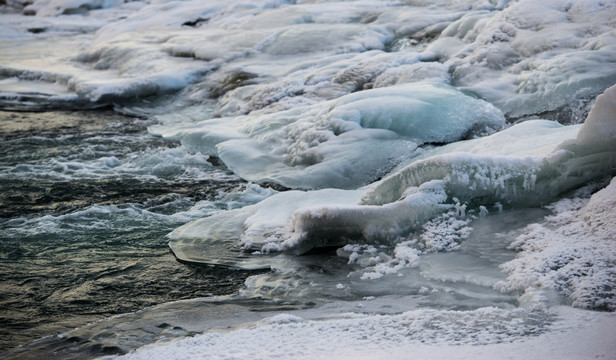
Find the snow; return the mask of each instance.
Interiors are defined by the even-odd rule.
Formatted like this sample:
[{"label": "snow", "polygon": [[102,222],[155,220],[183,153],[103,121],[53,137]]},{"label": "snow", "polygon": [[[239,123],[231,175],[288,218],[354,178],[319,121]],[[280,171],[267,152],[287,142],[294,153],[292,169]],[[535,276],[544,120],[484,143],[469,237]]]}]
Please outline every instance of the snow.
[{"label": "snow", "polygon": [[519,251],[517,258],[501,266],[509,276],[505,282],[498,284],[502,291],[519,291],[531,293],[536,289],[553,290],[570,299],[573,306],[584,308],[612,311],[616,310],[616,245],[616,231],[613,226],[616,216],[614,209],[616,202],[616,177],[608,186],[594,194],[588,202],[564,199],[551,206],[555,209],[556,214],[546,218],[544,222],[529,225],[524,232],[510,245]]},{"label": "snow", "polygon": [[260,359],[283,358],[306,359],[371,359],[382,356],[385,350],[389,359],[407,359],[411,358],[430,359],[492,359],[496,358],[513,359],[543,358],[548,359],[584,359],[609,358],[616,350],[613,340],[605,334],[613,334],[616,330],[616,317],[612,314],[590,313],[558,306],[553,312],[557,319],[550,325],[551,331],[543,332],[536,327],[545,319],[537,318],[521,309],[511,311],[492,308],[484,308],[469,312],[459,311],[418,310],[395,315],[373,315],[343,314],[337,319],[329,319],[318,321],[306,321],[290,315],[280,315],[262,322],[224,331],[212,331],[193,337],[147,346],[122,357],[128,359],[166,359],[179,357],[189,359]]}]

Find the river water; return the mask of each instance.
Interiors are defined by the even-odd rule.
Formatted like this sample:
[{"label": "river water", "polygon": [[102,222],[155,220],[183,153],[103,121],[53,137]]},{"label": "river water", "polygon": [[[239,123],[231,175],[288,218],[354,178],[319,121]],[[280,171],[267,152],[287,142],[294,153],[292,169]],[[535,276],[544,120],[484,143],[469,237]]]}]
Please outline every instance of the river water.
[{"label": "river water", "polygon": [[[190,218],[233,206],[230,194],[242,193],[247,184],[221,167],[211,165],[211,177],[191,179],[184,176],[191,166],[198,167],[207,159],[194,159],[182,169],[163,170],[156,174],[139,163],[178,149],[179,144],[149,135],[146,128],[151,122],[106,111],[75,112],[1,112],[0,151],[0,212],[0,264],[2,295],[0,304],[2,328],[0,346],[4,350],[50,335],[63,332],[109,316],[136,311],[152,305],[175,300],[233,293],[242,285],[249,272],[179,263],[168,248],[166,234]],[[125,171],[116,169],[119,163],[130,164]]]}]

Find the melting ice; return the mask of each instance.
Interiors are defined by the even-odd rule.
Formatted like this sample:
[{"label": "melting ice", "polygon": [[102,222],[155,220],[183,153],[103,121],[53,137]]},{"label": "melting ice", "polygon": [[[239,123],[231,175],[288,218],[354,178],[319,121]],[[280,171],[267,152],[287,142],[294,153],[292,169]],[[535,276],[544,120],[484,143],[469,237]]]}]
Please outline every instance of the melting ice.
[{"label": "melting ice", "polygon": [[[149,132],[182,145],[124,163],[113,158],[63,163],[62,169],[44,164],[23,171],[104,176],[130,174],[164,177],[169,171],[190,178],[208,177],[215,159],[243,180],[261,184],[278,184],[283,191],[258,196],[258,203],[216,213],[184,224],[169,234],[171,249],[180,261],[270,272],[250,277],[239,293],[223,299],[163,305],[125,318],[147,327],[163,318],[204,335],[143,347],[127,357],[161,358],[179,354],[218,358],[256,358],[274,356],[325,358],[334,347],[341,358],[374,356],[380,343],[435,357],[451,355],[460,349],[487,359],[505,348],[515,358],[527,358],[529,353],[510,346],[511,341],[539,345],[540,354],[558,342],[557,331],[569,340],[562,353],[589,359],[616,351],[605,335],[616,330],[614,196],[616,156],[616,3],[609,1],[525,0],[395,1],[120,1],[8,0],[1,5],[0,105],[7,110],[86,109],[112,106],[116,111],[153,120]],[[591,351],[575,338],[572,324],[583,316],[596,322],[583,322],[579,337],[593,340]],[[218,325],[207,325],[215,317],[217,309],[240,308],[241,325],[225,309]],[[190,306],[204,310],[199,322],[179,319]],[[105,322],[123,336],[111,341],[125,347],[122,318]],[[265,305],[267,309],[255,316],[248,307]],[[460,346],[436,351],[433,344]],[[314,340],[320,344],[312,349],[301,344]],[[128,351],[153,340],[130,344]],[[215,326],[238,325],[223,332]]]}]

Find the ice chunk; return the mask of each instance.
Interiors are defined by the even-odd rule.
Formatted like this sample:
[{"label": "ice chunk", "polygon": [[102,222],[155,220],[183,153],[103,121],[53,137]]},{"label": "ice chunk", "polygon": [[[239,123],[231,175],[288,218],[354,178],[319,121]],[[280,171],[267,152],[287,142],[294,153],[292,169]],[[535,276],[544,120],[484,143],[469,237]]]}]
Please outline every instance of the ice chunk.
[{"label": "ice chunk", "polygon": [[219,213],[212,216],[191,222],[178,228],[168,235],[171,239],[169,245],[176,256],[183,261],[214,264],[247,269],[270,268],[271,259],[265,256],[250,255],[252,252],[267,253],[271,251],[281,250],[280,245],[284,238],[288,236],[287,226],[294,211],[300,208],[318,205],[323,206],[342,204],[356,203],[362,191],[351,191],[327,189],[305,193],[300,191],[287,191],[272,196],[257,204],[239,209]]},{"label": "ice chunk", "polygon": [[540,120],[522,123],[489,137],[451,144],[424,154],[406,167],[378,183],[363,196],[363,204],[385,204],[398,200],[406,190],[434,179],[445,180],[448,195],[466,201],[480,201],[484,203],[500,202],[509,204],[530,206],[548,202],[558,194],[586,183],[590,180],[613,173],[616,168],[616,117],[613,112],[616,95],[616,87],[611,87],[598,97],[592,110],[583,126],[562,126],[556,123]]},{"label": "ice chunk", "polygon": [[488,103],[465,95],[449,85],[433,83],[413,83],[358,92],[327,102],[308,107],[258,116],[229,118],[209,120],[192,127],[173,130],[163,130],[162,135],[179,138],[185,146],[197,151],[217,154],[229,168],[242,177],[252,181],[274,181],[291,188],[355,188],[369,182],[382,175],[405,157],[411,156],[417,144],[451,142],[487,128],[500,128],[505,120],[499,110]]},{"label": "ice chunk", "polygon": [[380,206],[362,206],[358,205],[333,207],[329,206],[300,209],[295,212],[291,220],[292,231],[293,235],[282,243],[282,248],[297,254],[302,254],[315,247],[336,246],[344,245],[351,239],[362,239],[366,242],[394,242],[402,235],[419,226],[435,214],[448,207],[442,204],[446,199],[443,183],[438,181],[423,183],[414,193],[410,194],[401,200]]}]

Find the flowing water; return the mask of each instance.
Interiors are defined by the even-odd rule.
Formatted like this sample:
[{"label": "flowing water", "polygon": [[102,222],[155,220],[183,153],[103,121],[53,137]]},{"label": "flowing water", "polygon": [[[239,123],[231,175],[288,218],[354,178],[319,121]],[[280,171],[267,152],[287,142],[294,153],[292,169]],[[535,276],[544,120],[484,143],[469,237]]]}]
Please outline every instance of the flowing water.
[{"label": "flowing water", "polygon": [[[168,247],[165,235],[187,219],[230,207],[229,194],[241,193],[248,185],[224,169],[210,164],[209,174],[193,178],[185,176],[192,168],[209,164],[206,159],[193,159],[182,165],[168,164],[169,169],[156,170],[140,164],[158,160],[162,163],[169,152],[178,151],[179,144],[149,135],[146,128],[151,122],[106,111],[70,112],[1,112],[0,175],[0,257],[2,297],[0,303],[2,328],[0,346],[5,350],[51,334],[60,333],[112,315],[130,312],[168,301],[233,293],[242,285],[249,272],[178,263]],[[119,163],[128,169],[118,170]]]}]

